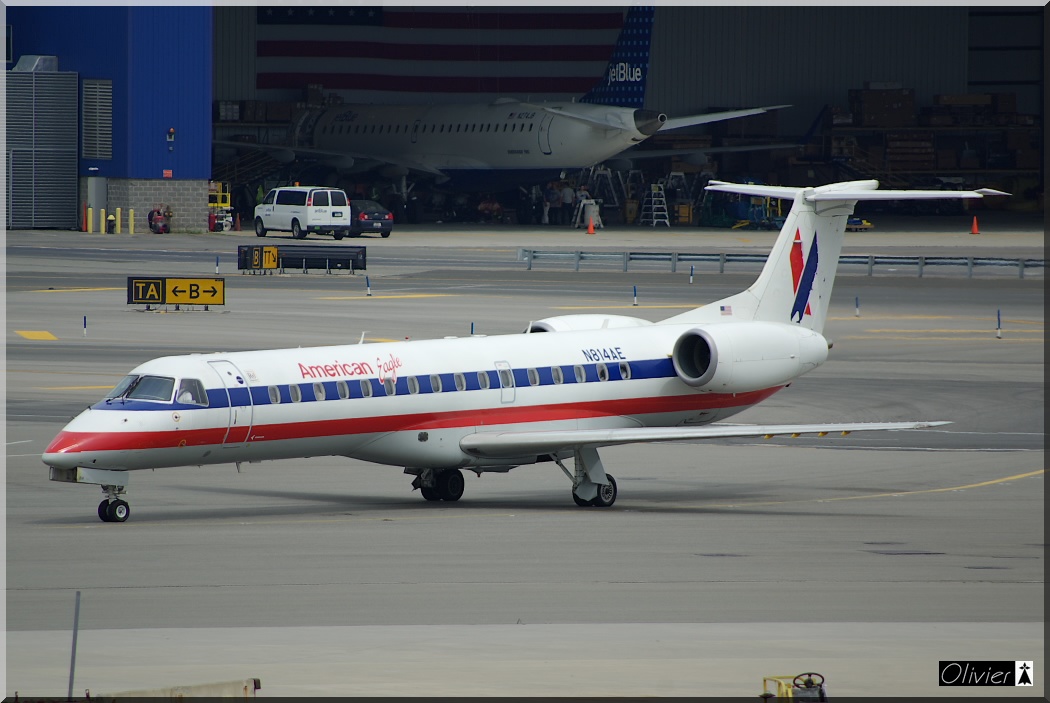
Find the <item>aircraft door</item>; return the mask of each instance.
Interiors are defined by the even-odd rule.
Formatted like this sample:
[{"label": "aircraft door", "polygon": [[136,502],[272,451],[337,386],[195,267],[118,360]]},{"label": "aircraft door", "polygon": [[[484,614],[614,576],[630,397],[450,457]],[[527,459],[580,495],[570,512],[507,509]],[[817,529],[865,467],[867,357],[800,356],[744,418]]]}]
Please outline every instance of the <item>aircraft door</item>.
[{"label": "aircraft door", "polygon": [[550,155],[552,152],[550,141],[550,126],[554,116],[549,113],[544,113],[540,123],[538,133],[539,147],[544,155]]},{"label": "aircraft door", "polygon": [[515,386],[513,372],[509,363],[504,361],[495,362],[495,363],[501,391],[501,403],[506,404],[513,403],[515,399]]},{"label": "aircraft door", "polygon": [[253,416],[253,407],[250,391],[244,375],[232,362],[222,360],[208,362],[220,378],[225,388],[229,404],[229,424],[223,443],[223,447],[236,447],[243,446],[247,441],[252,426]]}]

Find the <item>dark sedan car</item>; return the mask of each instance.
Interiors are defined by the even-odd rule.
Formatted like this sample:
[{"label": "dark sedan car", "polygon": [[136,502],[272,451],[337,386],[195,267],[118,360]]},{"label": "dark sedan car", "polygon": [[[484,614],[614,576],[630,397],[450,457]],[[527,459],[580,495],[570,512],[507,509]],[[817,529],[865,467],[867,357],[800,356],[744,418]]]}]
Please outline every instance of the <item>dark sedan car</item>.
[{"label": "dark sedan car", "polygon": [[349,236],[356,237],[366,233],[377,233],[385,238],[391,235],[393,223],[393,216],[391,212],[375,201],[369,200],[351,200],[351,216]]}]

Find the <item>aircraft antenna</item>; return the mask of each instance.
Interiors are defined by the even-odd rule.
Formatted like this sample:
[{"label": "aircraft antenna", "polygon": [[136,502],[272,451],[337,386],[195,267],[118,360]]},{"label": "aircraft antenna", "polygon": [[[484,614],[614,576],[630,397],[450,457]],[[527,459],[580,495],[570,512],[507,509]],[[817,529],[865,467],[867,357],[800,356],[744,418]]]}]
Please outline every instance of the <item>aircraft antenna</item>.
[{"label": "aircraft antenna", "polygon": [[359,345],[364,343],[365,337],[366,332],[367,334],[367,330],[363,330],[360,337],[359,341]]}]

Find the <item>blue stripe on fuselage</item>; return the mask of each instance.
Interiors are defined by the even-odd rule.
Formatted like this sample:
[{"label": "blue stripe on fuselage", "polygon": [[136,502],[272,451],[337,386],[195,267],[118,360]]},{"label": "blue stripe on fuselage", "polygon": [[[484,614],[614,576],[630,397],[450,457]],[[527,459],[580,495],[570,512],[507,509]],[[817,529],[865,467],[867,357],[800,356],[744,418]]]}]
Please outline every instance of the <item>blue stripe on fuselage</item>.
[{"label": "blue stripe on fuselage", "polygon": [[[97,410],[144,411],[176,411],[231,407],[239,407],[271,405],[268,386],[252,386],[228,389],[214,388],[207,390],[208,406],[186,403],[115,399],[102,400],[91,407]],[[299,385],[301,402],[318,402],[315,384],[323,386],[324,401],[344,399],[339,385],[345,383],[345,397],[351,399],[367,398],[361,384],[371,389],[371,397],[385,397],[384,385],[376,378],[339,380],[277,385],[281,404],[292,403],[290,385]],[[672,361],[668,359],[626,361],[629,378],[633,380],[672,378],[676,376]],[[562,384],[555,384],[552,367],[533,367],[538,373],[539,387],[576,384],[575,365],[560,365]],[[482,374],[488,379],[488,389],[500,389],[498,372],[494,370],[462,372],[466,392],[483,390],[480,379]],[[440,377],[441,393],[457,392],[455,373],[441,373]],[[584,383],[599,382],[598,364],[602,362],[577,365],[584,370]],[[533,387],[528,376],[528,368],[512,369],[516,387]],[[604,363],[609,381],[625,380],[619,363]],[[416,376],[418,383],[418,394],[436,393],[429,375]],[[410,395],[407,376],[396,379],[395,396]]]}]

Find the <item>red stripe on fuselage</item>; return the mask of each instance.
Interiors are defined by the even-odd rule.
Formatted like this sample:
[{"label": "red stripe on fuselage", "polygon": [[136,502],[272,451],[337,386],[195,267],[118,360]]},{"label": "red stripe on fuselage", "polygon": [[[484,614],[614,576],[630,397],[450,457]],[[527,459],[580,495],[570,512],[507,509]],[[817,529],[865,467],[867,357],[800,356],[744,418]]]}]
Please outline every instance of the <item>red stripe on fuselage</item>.
[{"label": "red stripe on fuselage", "polygon": [[[248,441],[261,442],[414,430],[428,430],[538,423],[604,417],[635,416],[748,406],[758,403],[779,390],[780,386],[761,390],[735,394],[700,394],[533,406],[510,406],[459,411],[364,417],[346,417],[337,419],[253,425]],[[62,431],[51,443],[44,453],[65,453],[138,450],[222,444],[228,428],[224,427],[182,431],[85,433]]]}]

